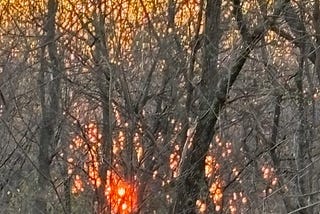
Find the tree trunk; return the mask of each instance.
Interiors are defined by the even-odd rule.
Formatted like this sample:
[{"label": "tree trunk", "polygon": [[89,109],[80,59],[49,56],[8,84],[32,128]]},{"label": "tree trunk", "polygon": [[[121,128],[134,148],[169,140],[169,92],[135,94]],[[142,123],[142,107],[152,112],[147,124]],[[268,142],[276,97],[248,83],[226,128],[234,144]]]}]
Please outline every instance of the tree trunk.
[{"label": "tree trunk", "polygon": [[226,97],[228,92],[232,86],[240,72],[249,54],[254,46],[261,38],[265,34],[265,28],[257,32],[250,43],[246,45],[242,45],[235,57],[232,57],[232,61],[230,70],[230,74],[221,79],[218,84],[217,93],[219,96],[214,97],[209,109],[207,112],[199,117],[195,132],[190,148],[187,149],[185,157],[182,161],[180,170],[180,174],[177,183],[177,197],[174,209],[174,213],[181,213],[192,214],[197,213],[196,206],[196,201],[201,193],[204,189],[205,182],[204,179],[204,174],[205,158],[210,144],[215,133],[214,128],[217,121],[217,115],[219,115],[221,108],[224,106]]},{"label": "tree trunk", "polygon": [[243,43],[231,58],[231,66],[230,70],[223,72],[229,74],[219,80],[217,72],[218,47],[219,39],[219,22],[221,1],[208,1],[206,9],[205,40],[203,66],[203,74],[200,87],[205,98],[200,101],[201,111],[198,116],[198,120],[190,148],[183,152],[187,153],[181,161],[180,173],[177,184],[177,195],[173,213],[181,213],[192,214],[197,213],[196,202],[203,191],[208,191],[206,183],[204,170],[205,166],[205,158],[215,132],[214,127],[217,121],[217,117],[225,104],[226,97],[233,84],[237,78],[251,51],[254,47],[263,37],[268,28],[268,22],[256,28],[252,34],[242,35],[243,39]]},{"label": "tree trunk", "polygon": [[[299,65],[299,69],[295,77],[295,80],[297,88],[298,117],[299,118],[298,123],[298,127],[296,137],[296,151],[295,158],[296,156],[297,174],[298,172],[297,179],[297,189],[299,197],[298,198],[298,207],[307,207],[310,195],[307,194],[310,193],[309,174],[309,164],[311,163],[309,153],[309,143],[307,139],[307,117],[306,112],[308,108],[304,97],[303,80],[303,75],[305,67],[305,62],[306,58],[305,51],[305,44],[301,49],[301,53]],[[301,210],[300,213],[312,213],[311,208]]]},{"label": "tree trunk", "polygon": [[[44,28],[45,33],[41,51],[41,66],[39,74],[39,84],[42,119],[40,127],[39,152],[38,157],[39,168],[38,184],[39,191],[36,196],[34,211],[33,213],[47,213],[47,203],[50,181],[50,149],[52,150],[55,143],[54,138],[57,120],[59,114],[60,80],[60,75],[61,69],[59,60],[57,54],[57,48],[55,42],[55,20],[58,4],[58,0],[49,0],[47,6],[48,11],[47,14],[47,19]],[[46,47],[48,50],[49,60],[46,59]]]},{"label": "tree trunk", "polygon": [[106,213],[107,207],[108,205],[105,200],[105,187],[107,176],[108,165],[112,164],[111,163],[112,157],[112,146],[111,113],[111,94],[110,90],[111,90],[110,82],[112,69],[109,60],[108,53],[106,32],[105,25],[105,20],[102,9],[102,2],[99,0],[96,6],[93,20],[94,28],[94,35],[96,40],[94,44],[95,48],[93,51],[93,57],[95,65],[95,71],[97,85],[100,93],[102,108],[102,155],[100,158],[100,165],[99,174],[101,179],[101,183],[98,187],[98,205],[99,213]]},{"label": "tree trunk", "polygon": [[206,5],[205,12],[204,44],[203,48],[204,54],[203,56],[202,79],[200,83],[201,96],[200,101],[200,117],[196,129],[192,147],[186,157],[182,161],[179,178],[177,196],[177,200],[174,209],[174,213],[196,213],[196,202],[204,185],[204,167],[205,157],[212,139],[214,132],[214,127],[217,119],[215,115],[220,109],[220,102],[215,109],[211,109],[211,104],[215,95],[215,86],[217,82],[217,63],[219,51],[220,31],[221,0],[208,0]]}]

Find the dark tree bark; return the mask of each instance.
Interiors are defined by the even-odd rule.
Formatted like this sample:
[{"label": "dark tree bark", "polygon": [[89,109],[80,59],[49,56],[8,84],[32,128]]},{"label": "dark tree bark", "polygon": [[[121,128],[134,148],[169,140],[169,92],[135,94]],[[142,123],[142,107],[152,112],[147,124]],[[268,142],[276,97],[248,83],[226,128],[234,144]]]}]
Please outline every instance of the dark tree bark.
[{"label": "dark tree bark", "polygon": [[320,82],[320,48],[319,50],[320,44],[320,5],[319,0],[315,0],[313,15],[314,23],[314,30],[315,28],[316,36],[315,34],[317,48],[315,50],[315,71],[318,76],[319,84]]},{"label": "dark tree bark", "polygon": [[93,21],[95,41],[94,45],[93,56],[96,81],[100,95],[102,106],[102,156],[101,156],[99,173],[101,178],[101,183],[98,189],[98,205],[99,213],[107,213],[108,202],[106,202],[105,197],[105,183],[107,176],[108,165],[110,167],[112,160],[112,129],[111,118],[112,114],[111,99],[111,76],[112,68],[109,59],[108,55],[107,38],[105,24],[105,16],[103,12],[103,4],[101,0],[96,3]]},{"label": "dark tree bark", "polygon": [[[309,173],[309,169],[308,165],[311,163],[309,153],[308,154],[310,142],[307,139],[307,118],[306,111],[308,108],[304,97],[303,74],[304,73],[306,56],[305,53],[305,44],[301,48],[301,53],[299,61],[299,68],[297,73],[295,79],[297,89],[297,93],[298,115],[298,124],[296,140],[296,148],[297,148],[295,156],[296,156],[297,174],[298,172],[297,179],[297,191],[300,196],[298,199],[298,207],[307,207],[309,198],[311,196],[305,195],[311,192],[308,175]],[[299,213],[312,213],[311,208],[306,209],[302,209]]]},{"label": "dark tree bark", "polygon": [[[252,34],[242,34],[243,42],[239,48],[235,50],[234,55],[231,59],[229,71],[229,75],[219,78],[218,79],[217,62],[218,57],[219,29],[219,18],[221,2],[217,1],[208,1],[206,9],[205,40],[204,45],[203,74],[201,82],[201,88],[204,98],[201,102],[201,113],[198,118],[196,127],[192,142],[181,162],[180,174],[177,183],[177,197],[174,209],[174,213],[186,213],[190,214],[197,213],[196,202],[203,191],[208,191],[206,185],[204,173],[205,162],[205,158],[215,133],[215,125],[217,121],[217,117],[225,104],[227,94],[236,80],[251,51],[254,47],[261,39],[266,32],[270,23],[264,23],[256,28]],[[240,25],[243,26],[244,22]]]},{"label": "dark tree bark", "polygon": [[[47,213],[47,201],[50,182],[50,170],[51,156],[50,151],[52,151],[55,144],[55,133],[57,121],[59,116],[60,98],[60,84],[61,66],[56,47],[55,19],[58,6],[58,0],[48,0],[47,9],[48,10],[44,28],[44,34],[41,52],[40,61],[41,65],[39,75],[39,88],[42,119],[40,127],[39,150],[38,160],[39,166],[38,173],[39,171],[38,183],[39,191],[36,197],[35,205],[33,213]],[[48,60],[46,56],[46,48],[48,52]]]},{"label": "dark tree bark", "polygon": [[177,183],[177,199],[174,213],[185,213],[192,214],[197,212],[195,203],[205,186],[204,175],[205,158],[210,144],[215,133],[214,127],[217,121],[217,116],[225,104],[226,97],[228,92],[237,78],[252,49],[265,33],[265,27],[256,31],[256,33],[251,37],[252,39],[249,44],[243,44],[232,59],[230,71],[230,75],[225,76],[219,81],[217,89],[217,96],[214,97],[207,112],[200,116],[198,120],[194,136],[192,142],[191,147],[187,150],[181,165],[180,174]]},{"label": "dark tree bark", "polygon": [[215,91],[218,78],[217,64],[219,52],[219,43],[221,34],[220,29],[221,0],[208,0],[205,9],[205,24],[203,42],[202,76],[200,84],[200,118],[197,125],[193,141],[192,147],[186,156],[182,161],[179,180],[178,183],[177,199],[174,213],[196,213],[196,202],[202,189],[206,186],[204,182],[204,163],[205,157],[214,134],[214,128],[217,118],[216,116],[220,109],[221,105],[224,101],[222,100],[217,101],[216,105],[211,106],[211,105],[216,94]]}]

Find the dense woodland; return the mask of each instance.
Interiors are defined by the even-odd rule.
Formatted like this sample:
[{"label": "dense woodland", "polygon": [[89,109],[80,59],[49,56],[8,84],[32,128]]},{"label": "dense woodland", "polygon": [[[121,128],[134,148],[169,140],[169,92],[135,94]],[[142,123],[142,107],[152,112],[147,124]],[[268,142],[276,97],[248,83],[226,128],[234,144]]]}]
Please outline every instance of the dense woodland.
[{"label": "dense woodland", "polygon": [[119,214],[144,213],[170,214],[223,213],[292,213],[307,214],[320,212],[320,86],[320,0],[60,0],[0,0],[0,212],[25,214],[74,213]]}]

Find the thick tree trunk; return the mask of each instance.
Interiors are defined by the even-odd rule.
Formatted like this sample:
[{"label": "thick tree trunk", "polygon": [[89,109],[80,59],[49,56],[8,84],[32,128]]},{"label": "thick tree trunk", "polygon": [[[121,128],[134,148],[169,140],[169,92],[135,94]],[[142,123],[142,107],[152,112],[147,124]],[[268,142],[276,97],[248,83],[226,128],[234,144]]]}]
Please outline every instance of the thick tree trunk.
[{"label": "thick tree trunk", "polygon": [[[195,142],[187,155],[184,160],[182,160],[178,185],[177,200],[174,209],[174,213],[196,213],[196,201],[200,195],[200,191],[204,186],[204,164],[205,156],[214,133],[214,128],[217,117],[212,115],[216,115],[211,108],[211,104],[215,95],[215,89],[218,78],[217,63],[219,51],[220,31],[221,0],[208,0],[205,9],[205,26],[203,40],[203,49],[204,53],[202,61],[203,62],[202,73],[202,78],[200,84],[200,92],[201,96],[200,101],[201,102],[200,106],[201,108],[200,113],[206,116],[201,117],[197,125],[193,142]],[[216,111],[219,111],[220,105],[218,104]],[[203,114],[206,112],[209,114]]]},{"label": "thick tree trunk", "polygon": [[190,214],[197,213],[196,206],[196,201],[203,190],[205,185],[204,176],[205,157],[209,148],[209,146],[215,133],[214,128],[217,120],[217,116],[224,105],[227,94],[235,81],[252,49],[265,33],[265,29],[261,29],[252,39],[249,44],[243,45],[239,49],[236,55],[232,59],[230,71],[230,75],[226,76],[219,81],[217,91],[217,95],[213,100],[206,113],[205,113],[199,117],[195,132],[190,148],[187,149],[185,157],[182,161],[180,171],[180,173],[177,184],[177,196],[174,213],[185,213]]},{"label": "thick tree trunk", "polygon": [[[54,146],[54,137],[59,110],[60,84],[60,71],[61,73],[60,63],[57,54],[57,49],[55,43],[55,20],[58,4],[57,0],[49,0],[47,6],[48,11],[47,14],[47,19],[45,23],[44,30],[46,32],[44,37],[41,52],[41,66],[39,74],[40,102],[41,100],[42,119],[40,128],[39,151],[38,159],[39,165],[38,173],[39,171],[38,183],[39,191],[36,196],[35,206],[33,213],[47,213],[47,201],[50,182],[50,149],[52,150]],[[48,50],[49,60],[46,59],[46,47]]]},{"label": "thick tree trunk", "polygon": [[208,192],[204,174],[205,162],[205,158],[211,142],[215,133],[214,128],[219,114],[225,103],[226,97],[247,59],[251,51],[264,35],[268,28],[269,24],[265,23],[259,27],[251,34],[242,35],[244,41],[231,58],[230,67],[225,73],[229,74],[219,80],[218,77],[217,67],[219,35],[219,22],[221,1],[208,1],[206,9],[205,40],[204,45],[203,74],[200,85],[202,94],[205,99],[201,99],[201,109],[193,138],[190,147],[183,152],[186,154],[181,161],[180,173],[177,184],[177,195],[173,213],[181,213],[192,214],[197,213],[196,202],[203,193],[204,190]]},{"label": "thick tree trunk", "polygon": [[102,2],[99,0],[96,5],[96,9],[93,20],[94,28],[94,35],[96,40],[94,44],[93,57],[95,65],[95,71],[97,85],[100,93],[102,108],[102,155],[100,158],[100,166],[99,173],[101,180],[101,184],[98,188],[98,205],[99,213],[107,213],[108,208],[108,204],[105,199],[105,186],[107,177],[107,173],[108,167],[111,163],[112,157],[112,136],[111,115],[112,111],[111,102],[111,88],[110,84],[111,80],[111,74],[112,70],[108,55],[107,41],[105,25],[105,20],[102,9]]},{"label": "thick tree trunk", "polygon": [[[297,88],[298,117],[298,125],[296,137],[296,151],[295,158],[296,156],[297,174],[298,172],[297,179],[297,191],[300,196],[298,199],[298,207],[307,207],[310,195],[308,194],[311,192],[309,180],[309,173],[311,160],[310,159],[309,152],[310,143],[307,139],[307,118],[306,111],[308,108],[304,96],[303,75],[305,67],[305,62],[306,58],[305,51],[305,47],[301,47],[301,55],[299,65],[299,69],[295,77],[295,80]],[[312,207],[301,210],[300,213],[312,213]]]}]

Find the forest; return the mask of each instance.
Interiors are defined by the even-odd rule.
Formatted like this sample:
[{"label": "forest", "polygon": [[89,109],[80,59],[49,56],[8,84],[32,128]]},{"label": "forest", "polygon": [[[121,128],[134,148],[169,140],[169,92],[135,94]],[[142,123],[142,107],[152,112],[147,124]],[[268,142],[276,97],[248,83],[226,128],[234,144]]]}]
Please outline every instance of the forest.
[{"label": "forest", "polygon": [[0,0],[0,213],[45,214],[207,214],[261,214],[274,213],[305,214],[320,213],[320,49],[320,0],[62,0]]}]

